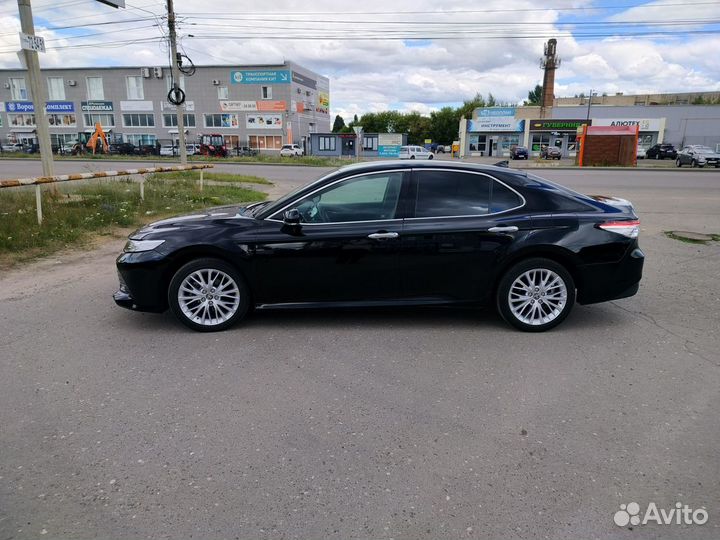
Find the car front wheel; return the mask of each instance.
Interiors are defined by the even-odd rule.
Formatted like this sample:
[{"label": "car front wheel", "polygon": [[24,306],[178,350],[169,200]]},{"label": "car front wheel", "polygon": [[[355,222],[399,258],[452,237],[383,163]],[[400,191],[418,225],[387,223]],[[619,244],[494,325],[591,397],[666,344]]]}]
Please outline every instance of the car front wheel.
[{"label": "car front wheel", "polygon": [[227,329],[245,316],[249,307],[249,293],[243,279],[233,266],[221,260],[209,258],[202,258],[187,263],[176,272],[171,281],[168,292],[168,301],[172,312],[183,324],[196,331],[209,332]]},{"label": "car front wheel", "polygon": [[518,329],[529,332],[540,332],[548,330],[558,325],[568,316],[575,302],[575,286],[572,276],[563,266],[549,259],[541,258],[533,258],[522,261],[508,270],[499,283],[496,300],[498,309],[504,320]]}]

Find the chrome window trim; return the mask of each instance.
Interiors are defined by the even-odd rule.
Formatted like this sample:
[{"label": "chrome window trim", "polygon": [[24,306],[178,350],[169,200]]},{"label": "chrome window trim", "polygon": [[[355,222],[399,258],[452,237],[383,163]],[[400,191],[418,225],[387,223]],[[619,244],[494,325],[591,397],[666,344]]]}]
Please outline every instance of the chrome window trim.
[{"label": "chrome window trim", "polygon": [[495,216],[509,212],[522,208],[526,205],[526,200],[522,194],[504,182],[495,177],[483,172],[461,169],[443,168],[421,169],[411,168],[412,173],[430,170],[434,171],[459,172],[473,174],[487,177],[492,181],[498,182],[516,194],[521,199],[522,203],[515,207],[503,211],[484,214],[475,214],[448,216],[419,217],[405,218],[405,220],[420,220],[443,219],[468,218],[468,217],[479,218]]},{"label": "chrome window trim", "polygon": [[[266,221],[271,221],[284,224],[284,220],[272,219],[283,212],[289,207],[301,199],[311,196],[317,192],[343,181],[359,177],[395,172],[406,173],[408,169],[401,168],[399,169],[389,169],[370,173],[366,172],[340,178],[328,184],[319,187],[301,197],[295,199],[270,216],[263,219]],[[346,224],[351,223],[365,223],[388,222],[402,221],[402,218],[393,218],[391,219],[365,220],[335,222],[313,223],[302,223],[302,227],[309,226]],[[316,182],[319,182],[323,179],[320,179]]]}]

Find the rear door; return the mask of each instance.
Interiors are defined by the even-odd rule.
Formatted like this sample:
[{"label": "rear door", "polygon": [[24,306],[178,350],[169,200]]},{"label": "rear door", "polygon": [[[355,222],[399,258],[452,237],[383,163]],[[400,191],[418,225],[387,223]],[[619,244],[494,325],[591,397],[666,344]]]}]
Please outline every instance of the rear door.
[{"label": "rear door", "polygon": [[515,240],[516,236],[531,228],[531,222],[519,211],[525,200],[516,192],[486,173],[433,168],[413,170],[409,196],[415,201],[414,209],[403,225],[400,260],[404,298],[421,299],[440,302],[479,301],[485,298],[491,287],[494,267]]}]

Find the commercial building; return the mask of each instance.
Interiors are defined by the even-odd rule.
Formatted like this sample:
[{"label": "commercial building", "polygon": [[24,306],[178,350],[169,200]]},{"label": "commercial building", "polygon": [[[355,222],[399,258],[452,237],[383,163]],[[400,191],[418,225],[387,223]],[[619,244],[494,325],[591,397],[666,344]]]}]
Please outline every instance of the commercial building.
[{"label": "commercial building", "polygon": [[[623,106],[586,104],[582,106],[555,106],[546,111],[546,118],[541,118],[541,107],[531,107],[476,109],[471,120],[460,120],[461,156],[489,156],[508,157],[510,153],[509,145],[516,144],[528,147],[531,156],[539,156],[542,146],[552,145],[561,149],[563,157],[576,158],[578,129],[584,124],[595,126],[639,126],[639,145],[646,149],[657,143],[670,143],[679,148],[692,144],[700,144],[716,148],[720,143],[720,105],[635,105]],[[486,124],[483,119],[502,115],[502,124]],[[516,133],[503,126],[510,126]],[[513,116],[505,116],[512,110]]]},{"label": "commercial building", "polygon": [[[229,147],[248,146],[266,152],[278,152],[283,144],[295,143],[307,148],[311,132],[330,131],[329,105],[330,101],[329,79],[292,62],[277,65],[245,66],[197,66],[193,76],[182,75],[179,84],[186,94],[185,111],[185,124],[188,143],[196,141],[201,134],[221,134]],[[162,141],[177,141],[178,135],[176,107],[168,102],[167,95],[171,85],[170,69],[164,67],[140,66],[135,67],[79,68],[44,69],[41,75],[49,97],[46,110],[53,145],[68,144],[92,132],[96,123],[100,123],[112,140],[141,145],[154,145]],[[37,143],[35,115],[26,70],[0,70],[0,142]]]},{"label": "commercial building", "polygon": [[[354,133],[311,133],[309,153],[319,156],[328,157],[355,157],[357,153],[358,136]],[[398,157],[400,146],[406,145],[408,135],[404,133],[385,133],[381,134],[375,133],[361,133],[362,145],[359,156],[366,157]]]}]

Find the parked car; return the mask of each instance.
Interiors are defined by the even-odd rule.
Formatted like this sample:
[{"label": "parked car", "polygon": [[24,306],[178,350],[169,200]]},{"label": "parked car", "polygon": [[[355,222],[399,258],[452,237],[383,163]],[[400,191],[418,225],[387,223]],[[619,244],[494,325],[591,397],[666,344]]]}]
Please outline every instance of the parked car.
[{"label": "parked car", "polygon": [[521,146],[512,146],[510,150],[510,157],[514,160],[519,159],[523,159],[527,160],[529,156],[528,148]]},{"label": "parked car", "polygon": [[496,306],[505,321],[523,331],[546,331],[567,318],[575,302],[589,304],[635,295],[641,279],[644,255],[638,244],[640,223],[629,201],[610,197],[584,195],[519,170],[467,163],[394,160],[363,163],[341,168],[275,201],[223,207],[155,222],[132,233],[117,263],[120,286],[113,299],[120,306],[139,311],[163,312],[169,308],[183,324],[197,331],[224,330],[245,317],[254,308],[260,310],[295,308],[476,304]]},{"label": "parked car", "polygon": [[433,154],[426,149],[420,146],[412,145],[407,146],[401,146],[399,152],[399,159],[420,159],[433,160]]},{"label": "parked car", "polygon": [[236,155],[242,157],[250,157],[258,155],[258,150],[247,146],[243,146],[239,147],[236,147]]},{"label": "parked car", "polygon": [[662,143],[664,144],[656,144],[652,146],[646,150],[646,158],[649,159],[657,159],[657,160],[669,158],[672,159],[676,159],[677,155],[677,151],[675,147],[671,144]]},{"label": "parked car", "polygon": [[109,154],[117,154],[132,155],[137,153],[136,147],[131,143],[124,142],[122,143],[114,143],[109,145]]},{"label": "parked car", "polygon": [[289,157],[302,156],[303,152],[302,148],[296,144],[286,144],[282,146],[280,152],[280,156],[285,157]]},{"label": "parked car", "polygon": [[680,152],[677,153],[676,162],[676,166],[689,165],[692,167],[698,167],[713,166],[717,168],[720,167],[720,155],[709,147],[700,145],[692,145],[684,147]]},{"label": "parked car", "polygon": [[187,155],[199,155],[200,153],[200,145],[196,143],[188,143],[190,144],[186,144],[186,149]]},{"label": "parked car", "polygon": [[541,149],[541,153],[540,157],[544,159],[555,159],[560,160],[562,155],[559,147],[553,146],[545,146]]},{"label": "parked car", "polygon": [[436,148],[436,153],[451,153],[452,151],[452,146],[450,145],[444,145],[438,144]]},{"label": "parked car", "polygon": [[636,155],[637,159],[644,159],[646,156],[646,149],[640,146],[637,147]]},{"label": "parked car", "polygon": [[175,156],[179,155],[179,151],[177,146],[171,145],[161,145],[159,152],[160,157],[161,156]]},{"label": "parked car", "polygon": [[24,146],[23,144],[18,142],[19,143],[4,143],[1,148],[3,152],[21,152],[25,151]]}]

